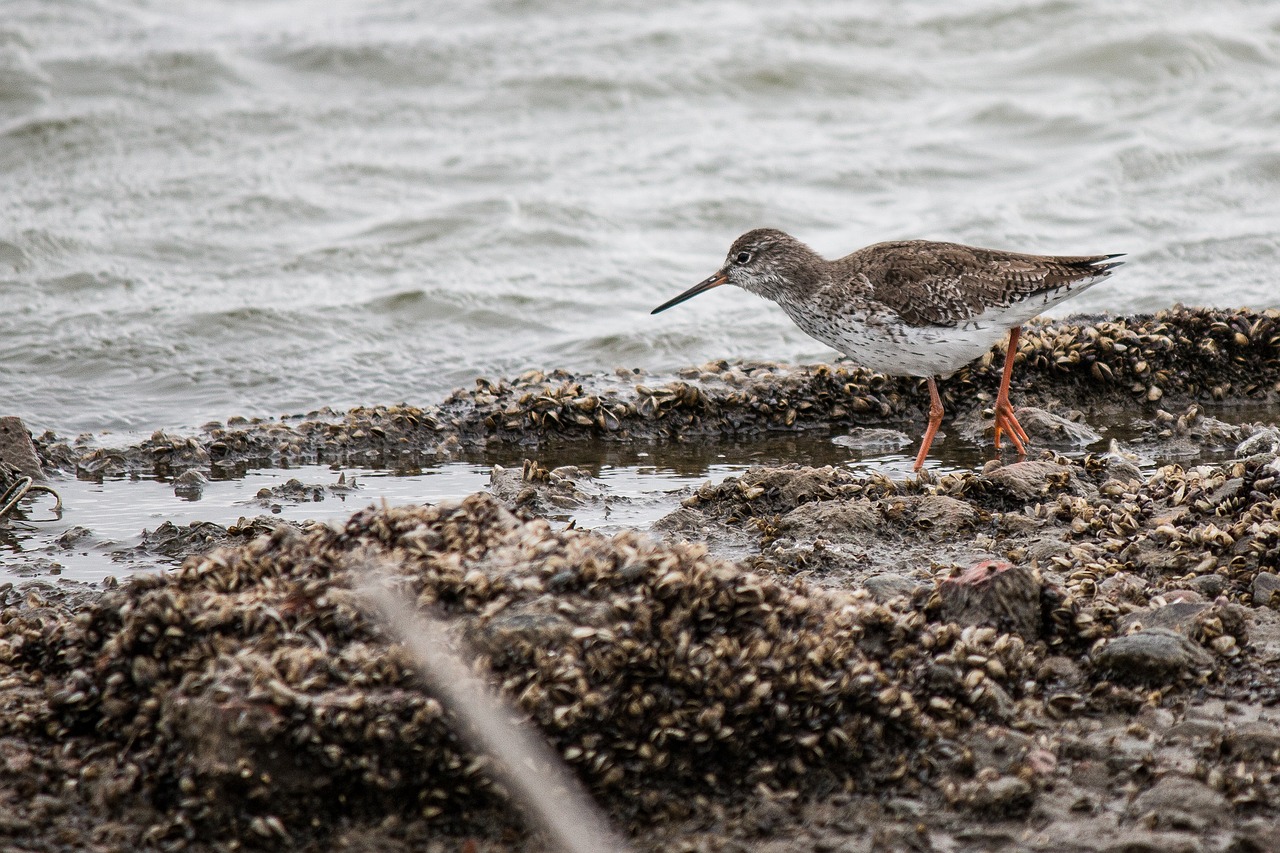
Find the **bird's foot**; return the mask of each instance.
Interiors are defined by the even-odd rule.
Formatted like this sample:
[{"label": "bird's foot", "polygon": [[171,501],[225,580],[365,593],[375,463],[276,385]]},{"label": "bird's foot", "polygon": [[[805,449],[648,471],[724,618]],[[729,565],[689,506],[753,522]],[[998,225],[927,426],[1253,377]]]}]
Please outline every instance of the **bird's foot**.
[{"label": "bird's foot", "polygon": [[998,400],[995,409],[994,436],[994,446],[998,451],[1001,446],[1001,438],[1002,432],[1007,432],[1010,439],[1019,454],[1025,457],[1026,453],[1025,444],[1029,443],[1029,438],[1015,417],[1013,409],[1008,400]]}]

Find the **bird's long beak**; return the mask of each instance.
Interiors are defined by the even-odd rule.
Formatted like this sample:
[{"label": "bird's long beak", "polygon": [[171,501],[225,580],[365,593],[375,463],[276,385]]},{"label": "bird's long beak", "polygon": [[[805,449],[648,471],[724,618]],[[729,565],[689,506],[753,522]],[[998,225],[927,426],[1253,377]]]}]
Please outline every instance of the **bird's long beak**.
[{"label": "bird's long beak", "polygon": [[656,314],[685,301],[699,294],[728,282],[727,274],[723,270],[718,272],[691,288],[654,309],[650,314]]}]

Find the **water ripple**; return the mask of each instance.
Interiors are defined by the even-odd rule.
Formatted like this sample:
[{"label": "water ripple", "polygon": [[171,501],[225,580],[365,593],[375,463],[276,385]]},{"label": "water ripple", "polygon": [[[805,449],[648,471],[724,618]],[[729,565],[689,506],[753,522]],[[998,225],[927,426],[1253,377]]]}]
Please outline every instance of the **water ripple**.
[{"label": "water ripple", "polygon": [[765,224],[790,230],[830,256],[882,239],[929,237],[1045,252],[1128,251],[1125,273],[1054,311],[1145,312],[1176,302],[1279,306],[1280,157],[1275,144],[1280,84],[1280,7],[1250,2],[1019,0],[810,2],[797,6],[746,2],[504,3],[426,7],[401,0],[280,0],[251,4],[9,0],[0,32],[0,398],[32,424],[68,431],[198,424],[211,418],[410,398],[425,403],[480,374],[507,374],[538,366],[600,371],[623,365],[660,372],[725,356],[805,361],[832,354],[796,330],[777,307],[726,288],[653,318],[650,308],[713,271],[736,233]]}]

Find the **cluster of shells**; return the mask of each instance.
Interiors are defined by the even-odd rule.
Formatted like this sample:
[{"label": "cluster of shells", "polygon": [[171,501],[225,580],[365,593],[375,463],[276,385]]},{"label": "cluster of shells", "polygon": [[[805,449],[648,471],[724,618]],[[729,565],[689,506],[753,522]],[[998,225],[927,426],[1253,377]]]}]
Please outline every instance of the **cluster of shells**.
[{"label": "cluster of shells", "polygon": [[[88,801],[113,809],[134,799],[169,805],[140,842],[178,849],[213,829],[249,845],[326,838],[342,821],[373,813],[466,826],[493,822],[505,795],[457,735],[461,722],[416,681],[409,657],[385,633],[356,590],[375,571],[402,597],[447,618],[460,642],[478,654],[477,668],[539,726],[597,797],[621,820],[706,812],[712,801],[754,789],[936,789],[957,808],[1008,809],[1031,802],[1043,766],[1053,766],[1052,741],[1028,742],[1024,768],[1014,777],[965,781],[965,733],[978,724],[1046,728],[1052,721],[1142,706],[1176,690],[1176,683],[1124,687],[1101,674],[1064,680],[1063,667],[1087,670],[1098,644],[1152,622],[1182,590],[1206,593],[1181,630],[1218,660],[1210,685],[1247,657],[1246,607],[1257,575],[1277,564],[1280,499],[1274,455],[1215,466],[1165,467],[1144,478],[1102,457],[1043,459],[930,481],[896,482],[835,469],[763,469],[699,490],[688,506],[756,531],[763,541],[790,511],[861,503],[876,513],[884,536],[928,520],[927,506],[968,506],[966,532],[987,538],[1010,560],[1043,568],[1045,628],[1038,637],[947,621],[937,592],[883,602],[862,591],[758,571],[712,558],[701,545],[663,544],[630,532],[608,537],[517,515],[494,498],[478,494],[456,504],[362,511],[343,527],[277,528],[239,546],[191,558],[174,574],[137,577],[78,607],[10,590],[0,620],[0,680],[6,705],[0,736],[49,738],[85,753],[76,784]],[[1240,797],[1263,797],[1270,774],[1241,763],[1254,782],[1231,782]],[[1059,539],[1053,556],[1029,555],[1027,530]],[[554,487],[553,473],[530,461],[524,473],[529,484]]]},{"label": "cluster of shells", "polygon": [[[0,738],[46,740],[80,761],[75,776],[48,779],[106,814],[143,802],[163,816],[131,843],[178,849],[214,831],[235,844],[325,843],[344,821],[386,814],[467,827],[502,820],[504,793],[456,733],[463,723],[421,686],[404,651],[388,637],[356,590],[376,572],[404,599],[442,615],[506,698],[532,720],[615,817],[642,824],[657,814],[709,814],[712,801],[754,789],[942,791],[948,803],[974,809],[1028,803],[1053,743],[1030,745],[1016,779],[960,778],[974,764],[961,739],[979,726],[1044,729],[1061,720],[1154,706],[1183,688],[1211,691],[1230,681],[1280,700],[1280,681],[1251,665],[1248,616],[1280,590],[1280,447],[1218,465],[1165,466],[1149,474],[1114,454],[1071,459],[1049,455],[1011,465],[904,481],[832,468],[763,468],[697,490],[679,511],[754,536],[760,559],[736,565],[710,556],[703,546],[561,528],[526,511],[542,496],[580,491],[574,472],[531,463],[510,479],[519,514],[486,494],[442,506],[363,510],[343,526],[247,528],[252,541],[190,557],[176,573],[137,577],[78,606],[38,590],[0,589]],[[89,475],[234,469],[251,462],[368,461],[406,466],[499,442],[735,435],[881,421],[918,413],[926,399],[913,384],[844,367],[714,362],[658,385],[631,373],[590,377],[532,371],[509,382],[481,380],[433,407],[392,406],[208,425],[200,438],[156,434],[133,448],[111,450],[45,436],[38,443],[47,463]],[[1119,389],[1148,406],[1182,398],[1267,397],[1280,381],[1280,313],[1178,309],[1147,318],[1029,325],[1020,347],[1018,381],[1038,383],[1058,399],[1092,400]],[[968,567],[931,562],[942,534],[1028,572],[1038,591],[1034,631],[948,621],[942,590]],[[915,560],[935,580],[914,594],[884,598],[828,577],[840,537]],[[1172,631],[1212,663],[1157,684],[1094,665],[1110,642],[1154,630]],[[1264,802],[1280,782],[1263,754],[1231,762],[1210,757],[1201,775],[1243,801]],[[1213,441],[1239,438],[1193,405],[1181,415],[1157,412],[1156,430]],[[946,395],[971,407],[997,380],[995,354],[948,380]]]},{"label": "cluster of shells", "polygon": [[[93,477],[152,470],[165,475],[192,468],[234,471],[248,464],[295,464],[309,462],[363,462],[398,468],[427,463],[494,442],[528,445],[590,437],[609,441],[752,435],[771,431],[881,424],[921,416],[929,401],[919,380],[889,378],[841,365],[786,366],[771,363],[718,361],[680,372],[679,378],[658,384],[626,369],[611,375],[576,376],[564,371],[530,371],[511,380],[477,379],[473,389],[458,389],[440,404],[363,407],[340,413],[327,410],[273,420],[235,418],[206,426],[202,435],[188,439],[160,433],[132,448],[105,449],[84,441],[67,442],[49,433],[39,439],[41,454],[51,465]],[[1120,392],[1151,405],[1171,394],[1184,399],[1262,399],[1280,390],[1280,312],[1177,308],[1150,316],[1098,321],[1033,322],[1023,329],[1014,376],[1023,402],[1040,394],[1079,406]],[[950,411],[959,412],[991,397],[1002,361],[994,351],[941,384]]]},{"label": "cluster of shells", "polygon": [[[1092,454],[1076,460],[1051,455],[990,470],[900,481],[833,468],[760,468],[698,489],[677,513],[696,512],[706,519],[755,533],[771,568],[797,565],[809,554],[785,537],[814,519],[829,553],[844,540],[872,550],[878,543],[900,559],[913,553],[925,567],[936,556],[935,524],[944,519],[948,538],[972,541],[978,550],[1041,570],[1055,600],[1045,602],[1050,646],[1066,640],[1078,650],[1094,647],[1109,637],[1169,622],[1225,660],[1238,656],[1249,639],[1241,609],[1271,602],[1253,600],[1259,574],[1270,576],[1280,564],[1280,470],[1273,452],[1218,465],[1165,465],[1146,477],[1124,460]],[[804,564],[816,583],[838,558]]]},{"label": "cluster of shells", "polygon": [[389,641],[355,590],[372,570],[387,572],[398,595],[446,615],[508,698],[539,725],[595,794],[624,813],[680,812],[755,786],[919,785],[934,769],[927,744],[979,719],[1008,720],[1020,701],[1036,701],[1026,687],[1044,650],[995,629],[939,623],[903,602],[881,605],[867,595],[761,575],[708,556],[700,545],[665,546],[631,532],[610,538],[519,518],[489,496],[475,495],[456,505],[361,511],[342,529],[281,527],[243,546],[191,558],[175,574],[136,577],[80,610],[61,610],[33,595],[0,613],[0,664],[9,683],[43,689],[0,721],[0,735],[43,735],[68,742],[89,731],[112,745],[102,759],[89,762],[79,783],[88,796],[117,803],[123,789],[146,799],[177,803],[145,841],[179,847],[213,827],[248,841],[324,834],[329,821],[398,803],[406,816],[466,823],[501,801],[480,758],[468,753],[455,734],[459,723],[417,682],[402,648]]}]

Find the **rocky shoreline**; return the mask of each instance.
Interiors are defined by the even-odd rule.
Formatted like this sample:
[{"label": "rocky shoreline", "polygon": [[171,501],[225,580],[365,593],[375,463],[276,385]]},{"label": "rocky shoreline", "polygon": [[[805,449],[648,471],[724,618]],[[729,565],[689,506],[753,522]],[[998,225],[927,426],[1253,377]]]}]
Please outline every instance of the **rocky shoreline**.
[{"label": "rocky shoreline", "polygon": [[[546,518],[592,496],[589,473],[536,463],[539,453],[577,441],[682,441],[808,429],[889,429],[922,422],[925,399],[912,384],[838,367],[712,364],[664,383],[551,374],[478,384],[433,407],[398,406],[210,426],[188,439],[161,434],[127,449],[45,435],[36,441],[45,466],[89,477],[129,472],[217,474],[264,463],[362,460],[411,467],[504,443],[528,448],[524,470],[496,472],[491,491],[437,506],[365,509],[340,526],[253,523],[222,545],[205,530],[179,570],[79,592],[45,584],[0,590],[0,835],[19,849],[387,849],[491,851],[540,848],[457,733],[463,722],[418,687],[411,664],[359,598],[370,570],[392,577],[396,594],[442,615],[508,699],[537,725],[637,850],[917,850],[1240,851],[1280,849],[1280,596],[1280,416],[1240,425],[1206,416],[1203,405],[1266,407],[1280,395],[1280,314],[1178,309],[1152,317],[1033,325],[1022,340],[1016,400],[1044,411],[1032,438],[1078,448],[973,470],[903,479],[824,466],[760,467],[698,489],[649,533],[598,534]],[[943,384],[958,429],[980,432],[1000,361],[996,353]],[[1121,452],[1082,452],[1080,435],[1118,410],[1137,421],[1130,446],[1186,461],[1154,467]]]},{"label": "rocky shoreline", "polygon": [[[531,371],[511,380],[477,379],[472,389],[458,389],[440,404],[361,407],[344,412],[325,410],[271,420],[237,418],[205,425],[196,435],[176,436],[161,432],[131,447],[105,447],[90,435],[71,440],[47,433],[36,441],[46,466],[88,477],[141,473],[175,477],[190,469],[231,476],[248,468],[313,463],[367,464],[390,469],[410,469],[499,445],[538,449],[584,442],[685,442],[719,438],[750,438],[783,432],[824,431],[923,423],[929,400],[922,381],[890,378],[845,365],[788,366],[769,362],[715,362],[681,371],[675,378],[651,377],[627,370],[592,375]],[[1016,403],[1056,411],[1098,408],[1176,418],[1191,404],[1256,406],[1280,399],[1280,312],[1178,308],[1149,316],[1031,323],[1023,330],[1014,382]],[[948,426],[976,436],[984,431],[983,410],[993,401],[1003,355],[995,351],[939,384],[949,413]],[[1148,435],[1134,436],[1137,446],[1157,444],[1166,425],[1154,419]],[[1050,437],[1064,429],[1056,420],[1041,433]]]}]

